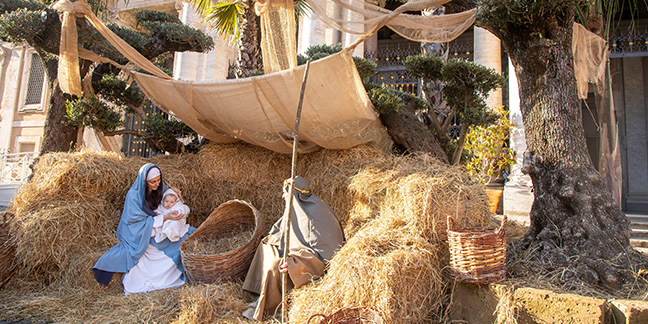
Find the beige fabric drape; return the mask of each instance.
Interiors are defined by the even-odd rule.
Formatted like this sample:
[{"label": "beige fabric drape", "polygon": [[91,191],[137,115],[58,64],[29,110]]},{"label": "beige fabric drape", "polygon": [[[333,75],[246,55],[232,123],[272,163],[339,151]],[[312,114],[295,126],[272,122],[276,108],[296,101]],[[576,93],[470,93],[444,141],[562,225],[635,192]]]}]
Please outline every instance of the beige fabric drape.
[{"label": "beige fabric drape", "polygon": [[58,78],[61,89],[65,92],[73,94],[78,96],[82,95],[81,86],[81,78],[79,70],[76,22],[76,17],[85,17],[96,30],[103,36],[123,55],[131,62],[150,73],[162,79],[172,79],[170,77],[115,34],[102,23],[93,13],[85,0],[77,0],[73,2],[69,0],[60,0],[53,5],[54,9],[63,12],[63,19],[62,24],[58,74]]},{"label": "beige fabric drape", "polygon": [[[62,32],[59,77],[62,89],[70,93],[81,95],[78,71],[78,57],[114,64],[132,75],[149,98],[161,109],[174,115],[200,134],[215,142],[231,142],[241,140],[278,152],[289,153],[293,150],[291,136],[305,67],[296,67],[294,17],[292,4],[281,8],[268,2],[285,4],[287,0],[268,0],[259,4],[257,10],[264,15],[264,61],[267,75],[245,79],[214,82],[193,82],[173,80],[103,25],[92,13],[85,0],[60,0],[54,5],[55,9],[65,12]],[[360,144],[371,143],[383,149],[389,149],[391,141],[374,111],[356,70],[350,54],[352,48],[385,24],[408,38],[430,41],[447,41],[463,32],[474,21],[474,11],[440,17],[425,17],[403,14],[406,10],[419,10],[444,3],[449,0],[416,0],[408,2],[393,12],[363,2],[353,5],[342,0],[332,1],[365,15],[366,19],[358,31],[364,35],[343,52],[312,63],[304,97],[300,134],[299,152],[309,152],[319,148],[346,149]],[[84,17],[119,51],[132,63],[153,75],[147,75],[134,72],[125,67],[79,47],[76,43],[75,17]],[[324,0],[308,0],[311,6],[323,7]],[[323,19],[344,27],[346,23]],[[275,29],[277,20],[284,28]]]},{"label": "beige fabric drape", "polygon": [[[379,28],[385,25],[403,37],[413,41],[424,42],[445,42],[455,39],[474,23],[475,17],[475,10],[470,10],[455,14],[435,16],[425,16],[405,14],[406,11],[419,11],[449,2],[449,0],[411,0],[398,7],[395,11],[391,11],[363,1],[343,0],[327,0],[342,8],[361,15],[366,18],[361,21],[349,21],[336,17],[327,11],[327,1],[315,0],[305,0],[311,7],[318,18],[328,25],[344,32],[359,35],[370,35]],[[399,13],[393,19],[389,17],[393,12]]]},{"label": "beige fabric drape", "polygon": [[[193,82],[173,80],[163,80],[156,77],[133,72],[133,76],[140,87],[155,104],[178,117],[190,127],[210,140],[217,142],[229,142],[241,140],[279,152],[288,154],[292,152],[292,134],[305,66],[295,68],[267,75],[242,79],[205,82]],[[300,152],[308,152],[321,147],[332,149],[344,149],[369,142],[386,149],[391,143],[371,104],[349,53],[339,53],[311,63],[303,101],[299,134]]]},{"label": "beige fabric drape", "polygon": [[593,83],[598,85],[602,83],[608,56],[608,48],[605,40],[596,34],[588,30],[580,24],[575,22],[573,26],[572,48],[574,57],[574,68],[577,81],[579,99],[586,99],[588,96],[589,83]]},{"label": "beige fabric drape", "polygon": [[296,47],[296,26],[294,10],[294,5],[292,0],[281,1],[277,3],[273,2],[258,0],[255,4],[255,8],[256,14],[260,16],[260,26],[262,38],[261,45],[263,56],[264,73],[268,74],[296,67],[297,66]]}]

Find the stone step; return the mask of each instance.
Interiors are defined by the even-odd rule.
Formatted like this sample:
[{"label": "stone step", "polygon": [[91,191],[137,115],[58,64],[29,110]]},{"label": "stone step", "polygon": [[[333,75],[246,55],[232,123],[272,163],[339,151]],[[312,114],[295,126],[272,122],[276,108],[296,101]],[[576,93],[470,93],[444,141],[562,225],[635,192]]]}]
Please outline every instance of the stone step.
[{"label": "stone step", "polygon": [[632,238],[631,236],[630,243],[631,245],[636,248],[648,248],[648,237],[635,237],[634,234]]},{"label": "stone step", "polygon": [[636,214],[626,214],[626,216],[631,223],[643,224],[648,223],[648,215]]},{"label": "stone step", "polygon": [[632,228],[631,238],[638,238],[636,239],[643,238],[648,239],[648,229],[634,228]]},{"label": "stone step", "polygon": [[648,230],[648,222],[631,222],[630,227],[633,231],[636,230]]}]

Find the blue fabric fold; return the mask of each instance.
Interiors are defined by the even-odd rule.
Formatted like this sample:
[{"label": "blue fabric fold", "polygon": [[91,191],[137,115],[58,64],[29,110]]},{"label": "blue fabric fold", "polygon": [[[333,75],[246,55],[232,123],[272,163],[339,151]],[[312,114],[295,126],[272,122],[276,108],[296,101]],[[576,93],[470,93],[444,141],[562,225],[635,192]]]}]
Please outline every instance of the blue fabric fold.
[{"label": "blue fabric fold", "polygon": [[[134,183],[127,193],[120,221],[116,232],[119,243],[102,255],[93,267],[96,279],[100,283],[106,285],[110,282],[113,273],[125,273],[135,266],[144,254],[149,244],[151,244],[169,256],[177,266],[179,271],[184,272],[180,257],[180,243],[196,229],[191,227],[186,235],[176,242],[172,242],[167,239],[157,244],[151,236],[155,214],[148,204],[145,198],[146,190],[146,181],[148,173],[152,168],[158,168],[154,165],[149,163],[141,167]],[[166,184],[162,181],[163,191],[167,189]]]}]

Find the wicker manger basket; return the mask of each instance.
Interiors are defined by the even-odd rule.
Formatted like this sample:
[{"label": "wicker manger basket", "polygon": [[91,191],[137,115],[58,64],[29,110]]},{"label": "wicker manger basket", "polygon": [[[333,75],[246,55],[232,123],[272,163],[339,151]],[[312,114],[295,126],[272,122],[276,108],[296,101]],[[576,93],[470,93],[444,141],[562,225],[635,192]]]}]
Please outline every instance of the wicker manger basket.
[{"label": "wicker manger basket", "polygon": [[450,268],[452,277],[456,280],[461,282],[485,284],[498,282],[504,280],[506,276],[506,228],[507,217],[503,216],[502,222],[499,228],[465,227],[455,227],[454,222],[450,216],[447,217],[448,235],[448,240],[450,255]]},{"label": "wicker manger basket", "polygon": [[13,275],[17,268],[15,260],[15,253],[16,243],[14,238],[10,232],[9,223],[12,217],[12,214],[6,213],[3,212],[0,216],[0,288],[9,280],[9,278]]},{"label": "wicker manger basket", "polygon": [[307,324],[311,324],[311,321],[319,317],[323,318],[317,322],[313,322],[312,324],[368,324],[372,323],[377,324],[382,324],[384,321],[378,312],[366,307],[351,307],[347,308],[343,308],[327,316],[322,314],[316,314],[310,317]]},{"label": "wicker manger basket", "polygon": [[[204,222],[200,225],[198,229],[182,242],[180,249],[182,261],[189,281],[196,283],[212,283],[222,280],[240,278],[246,274],[258,245],[265,234],[265,221],[262,214],[248,202],[240,200],[230,200],[216,208]],[[207,244],[215,242],[221,237],[241,230],[241,228],[253,230],[252,238],[245,244],[234,250],[220,254],[194,254],[188,247],[192,244]]]}]

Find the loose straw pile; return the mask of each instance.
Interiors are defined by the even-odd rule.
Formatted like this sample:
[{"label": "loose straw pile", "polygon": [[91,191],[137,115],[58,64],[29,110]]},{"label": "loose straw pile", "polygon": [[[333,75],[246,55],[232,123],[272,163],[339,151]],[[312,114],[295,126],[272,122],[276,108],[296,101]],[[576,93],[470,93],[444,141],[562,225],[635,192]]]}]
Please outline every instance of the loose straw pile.
[{"label": "loose straw pile", "polygon": [[[281,197],[283,180],[290,176],[290,157],[245,144],[210,144],[197,154],[159,156],[149,159],[123,157],[118,154],[85,150],[77,152],[48,154],[38,160],[32,181],[22,186],[9,209],[15,216],[11,223],[11,230],[17,238],[18,273],[0,291],[1,319],[26,317],[42,318],[56,322],[117,322],[236,323],[251,297],[241,291],[239,282],[215,285],[187,286],[140,295],[123,296],[118,274],[107,288],[100,287],[94,280],[91,269],[98,257],[116,243],[115,233],[125,196],[142,164],[150,162],[160,166],[166,184],[180,188],[186,204],[192,209],[187,222],[197,228],[217,206],[231,199],[247,200],[266,216],[268,228],[282,215],[284,203]],[[400,318],[413,323],[431,319],[445,301],[447,277],[443,270],[448,264],[444,218],[450,213],[461,226],[480,226],[488,223],[486,197],[481,186],[473,185],[461,169],[442,164],[427,156],[393,157],[371,147],[358,147],[350,150],[324,150],[300,156],[296,173],[306,178],[314,193],[329,204],[345,225],[347,243],[334,258],[327,273],[316,283],[294,291],[290,306],[291,322],[300,322],[314,312],[328,314],[340,307],[369,306],[379,310],[389,319]]]}]

